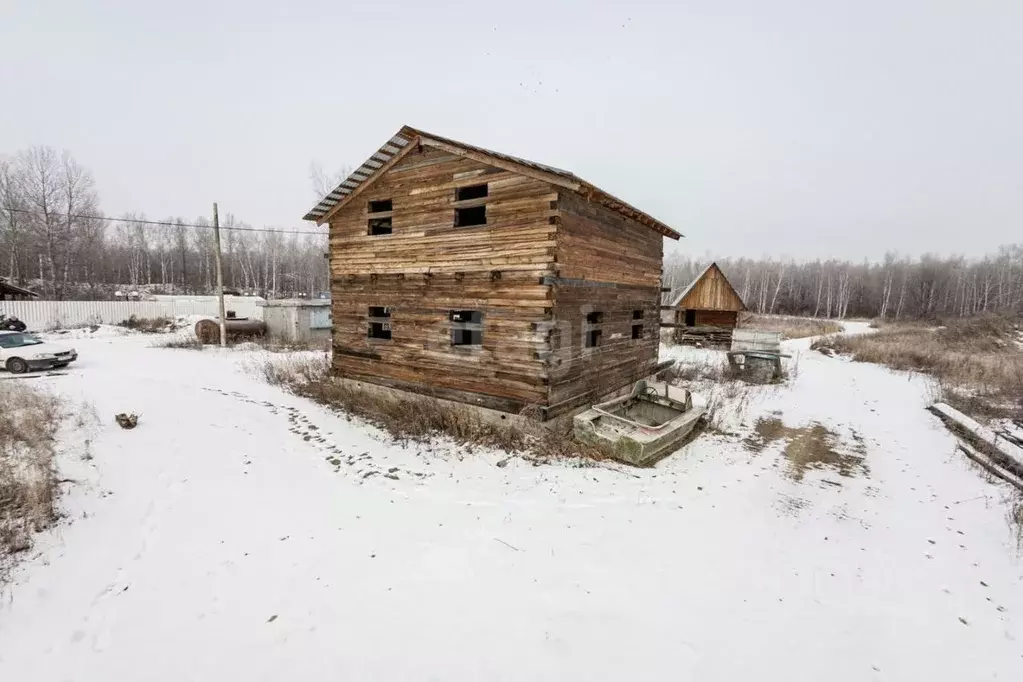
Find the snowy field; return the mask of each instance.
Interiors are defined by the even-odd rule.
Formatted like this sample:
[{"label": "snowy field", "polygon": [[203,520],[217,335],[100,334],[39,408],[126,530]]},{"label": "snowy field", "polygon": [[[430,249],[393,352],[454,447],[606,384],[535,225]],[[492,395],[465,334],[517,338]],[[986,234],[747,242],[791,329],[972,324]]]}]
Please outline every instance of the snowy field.
[{"label": "snowy field", "polygon": [[[152,680],[689,680],[710,681],[1023,680],[1023,564],[1006,517],[1007,488],[986,482],[954,448],[954,439],[924,408],[929,392],[927,380],[809,352],[809,338],[785,344],[796,356],[791,382],[732,399],[733,416],[654,468],[538,466],[491,451],[392,445],[381,433],[264,384],[249,368],[259,352],[170,350],[151,347],[153,337],[100,331],[73,339],[82,359],[64,375],[23,380],[59,393],[77,414],[61,469],[67,518],[54,530],[37,536],[34,552],[15,572],[0,605],[0,680],[106,682]],[[814,425],[834,436],[837,452],[807,466],[799,448],[786,449]],[[136,431],[120,430],[112,415],[128,411],[142,414]]]}]

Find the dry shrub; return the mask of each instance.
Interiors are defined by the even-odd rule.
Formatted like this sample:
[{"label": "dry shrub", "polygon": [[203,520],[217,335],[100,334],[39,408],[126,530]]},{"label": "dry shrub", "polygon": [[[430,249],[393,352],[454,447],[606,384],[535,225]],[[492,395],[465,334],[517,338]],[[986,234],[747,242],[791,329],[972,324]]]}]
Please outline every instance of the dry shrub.
[{"label": "dry shrub", "polygon": [[260,350],[276,353],[289,353],[307,351],[317,351],[321,352],[329,349],[329,339],[320,340],[318,341],[312,340],[302,341],[285,338],[275,334],[267,334],[262,337],[258,337],[248,340],[252,343],[259,346]]},{"label": "dry shrub", "polygon": [[974,415],[1023,418],[1023,353],[1014,342],[1015,327],[1012,319],[991,316],[956,321],[937,328],[914,325],[885,325],[876,333],[864,335],[841,335],[814,342],[812,349],[829,349],[852,356],[854,360],[882,364],[894,369],[925,373],[937,378],[941,398],[959,409]]},{"label": "dry shrub", "polygon": [[713,357],[679,358],[674,364],[655,375],[655,380],[678,384],[690,382],[702,382],[760,384],[784,383],[794,372],[789,371],[784,365],[780,377],[774,377],[772,365],[750,360],[748,369],[741,370],[728,363],[725,355],[721,353]]},{"label": "dry shrub", "polygon": [[1008,507],[1006,515],[1010,528],[1014,530],[1018,549],[1023,549],[1023,493],[1016,492]]},{"label": "dry shrub", "polygon": [[674,384],[680,384],[685,382],[712,381],[722,382],[731,381],[737,378],[730,366],[721,354],[721,361],[717,358],[704,357],[692,359],[682,358],[676,360],[675,364],[659,372],[654,378],[659,381],[664,381]]},{"label": "dry shrub", "polygon": [[995,315],[983,315],[975,317],[950,321],[936,329],[936,335],[944,346],[954,350],[966,352],[998,352],[1008,350],[1018,350],[1015,345],[1016,335],[1019,330],[1019,321],[1007,316]]},{"label": "dry shrub", "polygon": [[734,370],[727,362],[723,353],[715,353],[679,358],[674,365],[656,374],[655,380],[681,386],[704,398],[707,406],[705,420],[711,432],[730,433],[743,421],[743,416],[753,402],[780,389],[788,378],[795,375],[795,366],[785,370],[779,379],[773,379],[771,370],[761,371],[759,367],[748,372]]},{"label": "dry shrub", "polygon": [[838,333],[843,330],[843,325],[833,320],[827,319],[772,315],[759,315],[752,314],[742,316],[740,323],[741,327],[766,331],[781,331],[784,339],[794,339]]},{"label": "dry shrub", "polygon": [[7,564],[4,557],[31,548],[31,535],[49,526],[56,518],[55,435],[60,422],[59,403],[54,397],[26,386],[22,382],[0,381],[0,568]]},{"label": "dry shrub", "polygon": [[187,335],[183,334],[172,338],[160,340],[152,344],[153,347],[178,349],[203,350],[204,346],[194,335]]},{"label": "dry shrub", "polygon": [[118,326],[143,333],[151,334],[162,333],[173,331],[176,327],[175,321],[168,317],[140,318],[132,314],[128,319],[118,323]]},{"label": "dry shrub", "polygon": [[[257,350],[275,353],[292,353],[306,351],[323,351],[329,342],[301,342],[282,339],[271,335],[261,337],[234,339],[229,338],[227,346],[241,350]],[[153,347],[179,349],[203,350],[206,346],[192,333],[183,333],[167,339],[162,339],[152,344]],[[210,349],[219,347],[219,343],[209,344]]]},{"label": "dry shrub", "polygon": [[566,420],[554,425],[544,425],[530,418],[504,423],[485,418],[475,409],[424,396],[402,395],[385,391],[362,389],[350,382],[342,381],[331,374],[329,358],[323,356],[314,358],[263,358],[254,366],[267,382],[372,424],[386,431],[398,442],[424,442],[439,435],[448,437],[459,444],[491,447],[520,454],[538,461],[547,461],[558,458],[577,458],[600,461],[610,458],[610,453],[600,448],[573,441],[571,420]]}]

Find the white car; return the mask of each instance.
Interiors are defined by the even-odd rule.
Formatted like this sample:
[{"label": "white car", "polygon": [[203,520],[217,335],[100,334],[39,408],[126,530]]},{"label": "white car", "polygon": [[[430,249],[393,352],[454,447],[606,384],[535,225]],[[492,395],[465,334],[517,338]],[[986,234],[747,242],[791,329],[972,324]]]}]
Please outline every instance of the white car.
[{"label": "white car", "polygon": [[21,332],[0,331],[0,365],[13,374],[20,374],[33,369],[44,369],[64,367],[78,358],[75,349],[45,342],[30,334]]}]

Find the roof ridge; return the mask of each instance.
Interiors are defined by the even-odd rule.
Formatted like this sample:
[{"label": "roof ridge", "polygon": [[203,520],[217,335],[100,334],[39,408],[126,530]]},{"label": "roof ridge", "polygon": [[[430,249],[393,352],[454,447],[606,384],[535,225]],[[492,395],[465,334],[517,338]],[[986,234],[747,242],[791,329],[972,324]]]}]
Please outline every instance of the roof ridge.
[{"label": "roof ridge", "polygon": [[314,220],[320,224],[342,206],[364,186],[372,183],[380,173],[385,171],[409,151],[413,142],[417,139],[428,146],[442,145],[456,155],[459,150],[487,157],[491,162],[498,161],[513,164],[518,167],[518,172],[526,171],[540,174],[543,180],[575,191],[670,238],[679,239],[682,235],[657,219],[593,185],[569,171],[469,144],[403,125],[383,146],[322,199],[304,216],[304,220]]}]

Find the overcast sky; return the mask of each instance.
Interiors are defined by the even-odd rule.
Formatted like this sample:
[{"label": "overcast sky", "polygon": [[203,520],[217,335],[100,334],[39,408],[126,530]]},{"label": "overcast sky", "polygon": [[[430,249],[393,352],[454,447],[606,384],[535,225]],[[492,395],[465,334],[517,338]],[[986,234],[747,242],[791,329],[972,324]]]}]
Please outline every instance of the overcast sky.
[{"label": "overcast sky", "polygon": [[0,0],[0,154],[38,143],[67,149],[94,172],[105,212],[190,217],[209,212],[211,202],[253,224],[296,227],[315,200],[307,172],[312,160],[329,169],[359,165],[403,124],[570,170],[685,233],[679,247],[694,255],[877,258],[887,251],[979,254],[1011,241],[1023,242],[1023,0],[727,0],[644,2],[512,2],[280,0],[146,2],[136,0]]}]

